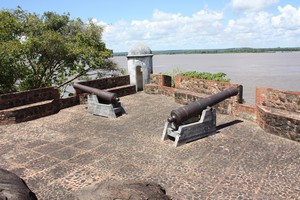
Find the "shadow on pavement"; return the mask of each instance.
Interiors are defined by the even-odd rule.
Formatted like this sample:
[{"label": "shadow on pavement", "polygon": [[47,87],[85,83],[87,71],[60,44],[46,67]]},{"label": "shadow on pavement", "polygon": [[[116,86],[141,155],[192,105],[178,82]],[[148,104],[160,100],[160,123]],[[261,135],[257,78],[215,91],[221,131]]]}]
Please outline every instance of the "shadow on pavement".
[{"label": "shadow on pavement", "polygon": [[228,122],[217,126],[216,128],[218,134],[218,131],[225,128],[236,124],[244,122],[241,120],[234,120],[229,122]]}]

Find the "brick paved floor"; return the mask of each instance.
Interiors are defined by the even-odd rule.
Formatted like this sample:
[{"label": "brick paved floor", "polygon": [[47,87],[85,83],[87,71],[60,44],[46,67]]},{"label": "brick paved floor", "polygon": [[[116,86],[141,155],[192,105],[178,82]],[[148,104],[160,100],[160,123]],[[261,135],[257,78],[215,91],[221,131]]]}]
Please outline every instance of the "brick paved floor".
[{"label": "brick paved floor", "polygon": [[219,130],[217,134],[202,139],[177,148],[173,147],[173,142],[160,140],[165,121],[171,110],[180,106],[171,99],[163,96],[148,95],[143,93],[120,98],[127,114],[115,119],[109,119],[91,115],[86,111],[86,105],[80,105],[60,111],[58,114],[32,121],[8,126],[0,126],[0,167],[13,171],[27,182],[29,186],[37,195],[39,199],[74,199],[75,192],[89,185],[111,180],[144,180],[153,181],[162,185],[173,199],[300,199],[300,144],[266,133],[255,124],[247,121],[242,122],[231,116],[217,115]]}]

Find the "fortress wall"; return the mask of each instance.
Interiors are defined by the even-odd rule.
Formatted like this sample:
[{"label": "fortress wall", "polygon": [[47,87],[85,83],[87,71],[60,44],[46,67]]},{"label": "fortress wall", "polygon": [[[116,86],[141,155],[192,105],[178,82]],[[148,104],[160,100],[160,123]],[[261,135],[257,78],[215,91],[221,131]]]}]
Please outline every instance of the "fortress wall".
[{"label": "fortress wall", "polygon": [[145,92],[149,94],[160,94],[168,96],[174,97],[175,101],[181,104],[187,104],[193,101],[202,99],[212,94],[215,94],[224,90],[230,87],[237,87],[239,90],[239,95],[225,100],[214,106],[219,113],[228,114],[232,114],[237,103],[242,101],[242,85],[234,84],[226,82],[220,82],[193,78],[181,76],[175,76],[175,88],[171,87],[172,80],[170,76],[159,74],[152,74],[150,84],[145,86]]},{"label": "fortress wall", "polygon": [[257,88],[256,93],[256,105],[268,107],[287,111],[295,112],[300,114],[300,92],[289,91],[283,90],[279,90],[268,88]]},{"label": "fortress wall", "polygon": [[10,124],[25,121],[31,120],[56,113],[60,110],[60,105],[59,92],[57,88],[51,87],[46,87],[48,88],[43,88],[26,91],[12,93],[0,95],[0,125],[6,124]]},{"label": "fortress wall", "polygon": [[165,84],[167,79],[167,83],[171,82],[169,76],[159,74],[155,74],[151,76],[151,84],[146,85],[145,92],[151,94],[160,94],[174,97],[175,101],[182,104],[187,104],[191,102],[208,96],[224,90],[229,87],[235,87],[239,88],[239,93],[236,97],[232,97],[216,105],[215,107],[218,112],[224,114],[231,114],[240,118],[256,122],[260,127],[266,131],[282,137],[297,141],[300,141],[300,92],[287,91],[283,90],[277,90],[269,88],[257,88],[256,95],[256,105],[250,105],[242,104],[243,95],[242,97],[243,90],[241,85],[224,82],[220,82],[179,76],[175,77],[175,88],[170,87],[170,84]]},{"label": "fortress wall", "polygon": [[42,88],[25,91],[12,93],[4,94],[0,95],[0,110],[2,110],[20,106],[34,103],[53,99],[59,99],[59,93],[57,89],[53,87],[48,87],[46,88]]},{"label": "fortress wall", "polygon": [[[42,88],[19,92],[0,95],[0,124],[8,124],[26,121],[36,119],[45,116],[57,113],[61,109],[62,109],[77,105],[81,102],[80,98],[84,98],[85,94],[60,99],[60,95],[58,89],[54,87],[48,87],[46,88]],[[83,81],[79,83],[89,86],[94,87],[101,89],[106,89],[116,93],[119,96],[124,96],[130,94],[135,93],[135,86],[128,85],[130,84],[129,76],[122,76],[116,77],[105,78],[89,81]],[[82,92],[78,90],[76,94],[81,94]]]},{"label": "fortress wall", "polygon": [[[130,84],[130,80],[129,75],[125,75],[127,76],[112,77],[106,78],[102,78],[94,80],[86,81],[81,81],[79,82],[80,84],[88,86],[99,89],[107,89],[121,86],[128,85]],[[77,90],[76,91],[77,93]]]},{"label": "fortress wall", "polygon": [[289,91],[283,90],[277,90],[269,88],[257,88],[256,93],[257,120],[258,125],[265,130],[276,135],[293,140],[300,142],[300,92]]}]

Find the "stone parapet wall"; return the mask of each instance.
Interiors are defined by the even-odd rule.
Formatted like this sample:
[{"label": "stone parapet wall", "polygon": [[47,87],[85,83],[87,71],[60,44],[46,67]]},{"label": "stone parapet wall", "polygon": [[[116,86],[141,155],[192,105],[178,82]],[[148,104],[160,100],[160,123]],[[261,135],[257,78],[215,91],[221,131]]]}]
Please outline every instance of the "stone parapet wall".
[{"label": "stone parapet wall", "polygon": [[186,105],[194,101],[196,101],[204,98],[208,96],[205,94],[198,93],[186,90],[180,89],[176,89],[175,96],[175,102],[185,105]]},{"label": "stone parapet wall", "polygon": [[26,91],[12,93],[0,95],[0,103],[1,107],[0,112],[0,125],[16,123],[27,121],[35,119],[57,113],[61,109],[73,106],[79,104],[79,98],[74,96],[62,99],[60,99],[60,95],[58,89],[53,87],[46,87],[48,88],[43,88]]},{"label": "stone parapet wall", "polygon": [[238,117],[249,121],[256,122],[256,107],[253,105],[237,104],[235,108],[232,113],[233,115]]},{"label": "stone parapet wall", "polygon": [[55,99],[57,100],[50,100],[39,102],[33,104],[29,104],[22,106],[21,106],[0,111],[0,125],[10,124],[22,122],[31,120],[50,115],[59,112],[60,108],[60,104],[59,99]]},{"label": "stone parapet wall", "polygon": [[120,97],[136,93],[136,86],[134,85],[126,85],[122,86],[106,89],[106,91],[114,93],[119,97]]},{"label": "stone parapet wall", "polygon": [[300,92],[296,92],[283,90],[276,90],[269,88],[257,88],[256,93],[257,120],[258,125],[265,130],[276,135],[293,140],[300,142]]},{"label": "stone parapet wall", "polygon": [[59,96],[59,92],[56,88],[52,87],[48,87],[46,88],[42,88],[19,92],[4,94],[0,95],[0,110],[2,110],[11,108],[25,105],[43,101],[54,99],[59,99],[60,95]]},{"label": "stone parapet wall", "polygon": [[[131,84],[130,83],[130,79],[128,74],[127,76],[112,77],[106,78],[102,78],[94,80],[88,81],[83,81],[77,82],[83,85],[89,86],[95,88],[103,90],[106,89],[122,86]],[[76,91],[77,93],[77,90]]]},{"label": "stone parapet wall", "polygon": [[238,84],[234,84],[229,82],[222,82],[210,80],[200,79],[182,76],[176,76],[175,79],[175,88],[194,92],[194,93],[210,95],[218,93],[223,91],[231,87],[235,87],[239,89],[239,93],[237,96],[233,97],[235,101],[239,102],[240,104],[242,101],[242,86]]},{"label": "stone parapet wall", "polygon": [[224,82],[219,82],[215,81],[192,78],[188,77],[178,76],[175,77],[175,88],[170,87],[172,82],[172,80],[170,76],[159,74],[151,75],[151,79],[150,84],[145,86],[145,92],[149,94],[160,94],[173,97],[177,103],[184,104],[188,104],[193,101],[202,99],[210,95],[215,94],[231,87],[235,87],[239,89],[239,95],[232,97],[221,102],[214,106],[219,113],[226,114],[232,114],[233,110],[237,103],[237,102],[242,101],[242,87],[241,85]]},{"label": "stone parapet wall", "polygon": [[[205,98],[209,96],[210,95],[198,93],[190,91],[180,89],[176,89],[175,96],[175,102],[186,105],[194,101],[200,100]],[[234,105],[236,104],[234,100],[232,99],[235,97],[231,97],[231,98],[225,100],[213,106],[216,110],[218,113],[225,114],[232,114]]]},{"label": "stone parapet wall", "polygon": [[70,96],[72,97],[68,97],[60,99],[60,109],[63,109],[71,107],[77,105],[79,105],[79,97],[77,96]]},{"label": "stone parapet wall", "polygon": [[283,90],[276,90],[269,88],[257,88],[256,93],[256,105],[279,109],[294,112],[300,113],[300,92],[289,91]]},{"label": "stone parapet wall", "polygon": [[300,142],[300,115],[295,113],[291,113],[288,111],[281,110],[263,106],[257,106],[257,122],[259,126],[263,129],[268,132],[282,137]]},{"label": "stone parapet wall", "polygon": [[166,96],[175,97],[175,95],[176,89],[174,88],[164,86],[160,86],[155,84],[146,84],[144,88],[144,92],[148,94],[157,94]]},{"label": "stone parapet wall", "polygon": [[168,76],[169,75],[155,74],[151,74],[150,84],[152,84],[162,86],[171,87],[172,85],[172,77]]}]

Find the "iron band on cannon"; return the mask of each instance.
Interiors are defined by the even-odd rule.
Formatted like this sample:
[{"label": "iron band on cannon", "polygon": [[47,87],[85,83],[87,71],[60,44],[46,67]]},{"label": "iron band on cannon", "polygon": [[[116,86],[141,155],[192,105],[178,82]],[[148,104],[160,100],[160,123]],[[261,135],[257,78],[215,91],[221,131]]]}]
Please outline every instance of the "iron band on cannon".
[{"label": "iron band on cannon", "polygon": [[[232,87],[219,93],[210,96],[200,100],[192,102],[190,104],[183,106],[171,111],[170,117],[168,119],[165,125],[162,137],[162,140],[170,139],[174,139],[175,147],[201,138],[209,135],[216,132],[216,112],[213,106],[228,98],[229,98],[238,94],[238,88]],[[194,118],[198,118],[196,122],[188,121]]]},{"label": "iron band on cannon", "polygon": [[75,83],[73,87],[82,91],[88,93],[88,111],[92,114],[107,117],[116,117],[123,114],[124,110],[121,105],[120,100],[116,94],[106,91],[91,87],[77,83]]}]

